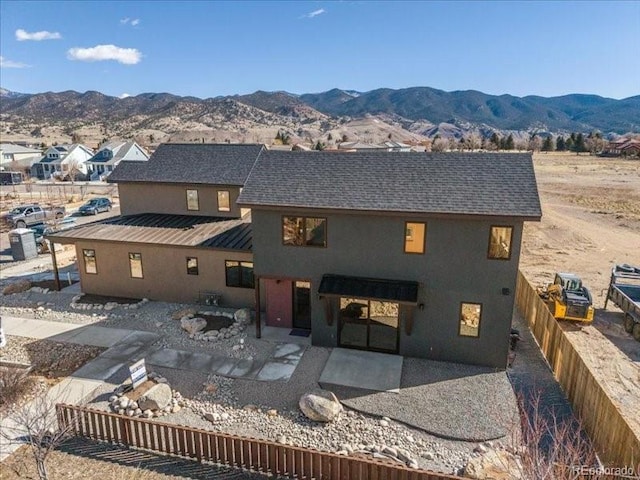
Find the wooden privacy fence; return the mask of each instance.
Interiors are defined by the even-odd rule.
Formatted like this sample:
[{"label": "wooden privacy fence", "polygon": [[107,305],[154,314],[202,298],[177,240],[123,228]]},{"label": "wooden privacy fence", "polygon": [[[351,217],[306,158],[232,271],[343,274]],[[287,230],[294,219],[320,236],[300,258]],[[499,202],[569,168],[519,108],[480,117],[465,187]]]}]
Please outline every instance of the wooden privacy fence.
[{"label": "wooden privacy fence", "polygon": [[[633,430],[623,415],[589,369],[543,301],[521,272],[519,271],[516,290],[516,306],[527,322],[554,374],[581,421],[583,427],[590,437],[604,462],[613,467],[637,467],[640,463],[640,437]],[[639,414],[637,408],[633,414]]]},{"label": "wooden privacy fence", "polygon": [[422,470],[418,470],[373,459],[346,456],[297,447],[283,445],[273,442],[136,418],[129,417],[73,405],[59,404],[56,409],[59,428],[68,430],[73,435],[183,457],[260,472],[286,476],[299,479],[366,480],[456,480],[460,477]]}]

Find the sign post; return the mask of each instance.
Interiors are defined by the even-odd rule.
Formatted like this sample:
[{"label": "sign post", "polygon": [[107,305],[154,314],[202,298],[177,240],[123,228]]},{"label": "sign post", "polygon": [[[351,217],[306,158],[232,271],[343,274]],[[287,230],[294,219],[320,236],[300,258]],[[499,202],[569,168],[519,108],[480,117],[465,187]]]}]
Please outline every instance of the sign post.
[{"label": "sign post", "polygon": [[133,389],[145,382],[148,379],[147,374],[144,358],[129,366],[131,380]]}]

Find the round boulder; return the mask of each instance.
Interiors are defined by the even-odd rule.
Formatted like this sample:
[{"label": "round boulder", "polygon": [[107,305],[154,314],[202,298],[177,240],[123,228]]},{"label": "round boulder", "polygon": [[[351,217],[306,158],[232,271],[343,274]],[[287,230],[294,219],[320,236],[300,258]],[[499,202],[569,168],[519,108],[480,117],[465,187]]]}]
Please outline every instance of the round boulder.
[{"label": "round boulder", "polygon": [[319,422],[331,422],[343,411],[343,407],[335,395],[330,391],[318,389],[303,395],[299,401],[299,406],[304,415],[311,420]]},{"label": "round boulder", "polygon": [[142,396],[139,399],[137,403],[140,409],[145,410],[154,410],[163,409],[168,406],[169,406],[172,399],[172,394],[171,387],[167,384],[161,383],[153,386]]},{"label": "round boulder", "polygon": [[181,320],[181,328],[188,332],[190,335],[194,335],[202,330],[207,326],[207,322],[205,319],[197,317],[194,318],[184,317]]}]

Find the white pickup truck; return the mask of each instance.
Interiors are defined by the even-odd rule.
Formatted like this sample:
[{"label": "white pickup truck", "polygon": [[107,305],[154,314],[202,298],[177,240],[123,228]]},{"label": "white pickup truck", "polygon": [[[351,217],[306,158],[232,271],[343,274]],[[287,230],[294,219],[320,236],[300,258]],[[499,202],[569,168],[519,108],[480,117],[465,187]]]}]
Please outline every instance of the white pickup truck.
[{"label": "white pickup truck", "polygon": [[13,209],[6,215],[6,221],[12,228],[26,228],[29,226],[40,224],[50,220],[61,219],[65,216],[65,207],[58,207],[44,208],[37,204],[21,205]]}]

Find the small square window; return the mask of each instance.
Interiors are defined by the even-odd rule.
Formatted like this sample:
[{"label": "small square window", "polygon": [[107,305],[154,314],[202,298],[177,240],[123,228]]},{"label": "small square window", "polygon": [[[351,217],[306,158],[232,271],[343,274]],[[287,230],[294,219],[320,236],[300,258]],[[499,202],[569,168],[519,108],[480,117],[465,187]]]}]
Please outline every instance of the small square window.
[{"label": "small square window", "polygon": [[488,256],[489,259],[498,259],[509,260],[511,255],[511,247],[512,243],[513,227],[509,226],[492,226],[490,233]]},{"label": "small square window", "polygon": [[97,270],[95,250],[91,249],[83,249],[83,254],[85,273],[88,274],[97,274]]},{"label": "small square window", "polygon": [[225,212],[229,212],[230,210],[230,196],[229,191],[218,191],[217,193],[218,205],[218,211]]},{"label": "small square window", "polygon": [[470,303],[462,302],[461,304],[459,334],[460,336],[479,337],[479,330],[480,326],[482,305],[477,303]]},{"label": "small square window", "polygon": [[198,265],[198,261],[197,257],[187,257],[186,261],[187,267],[187,274],[190,275],[197,275],[199,274]]},{"label": "small square window", "polygon": [[143,271],[141,255],[140,253],[129,253],[130,274],[132,278],[143,278]]},{"label": "small square window", "polygon": [[187,209],[191,211],[195,211],[199,210],[198,190],[191,189],[187,189],[186,192],[187,205]]},{"label": "small square window", "polygon": [[405,253],[410,253],[423,254],[425,251],[426,225],[425,223],[415,222],[405,222],[405,245],[404,249]]}]

